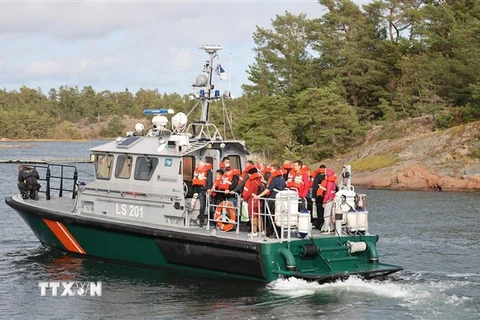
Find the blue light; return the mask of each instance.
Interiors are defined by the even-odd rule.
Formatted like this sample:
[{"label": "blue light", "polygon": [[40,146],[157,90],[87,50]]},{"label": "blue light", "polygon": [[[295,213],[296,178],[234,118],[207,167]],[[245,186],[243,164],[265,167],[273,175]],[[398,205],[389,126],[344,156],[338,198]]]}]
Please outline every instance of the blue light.
[{"label": "blue light", "polygon": [[150,115],[167,114],[171,114],[175,112],[171,109],[147,109],[143,111],[144,116],[145,115]]},{"label": "blue light", "polygon": [[199,91],[199,93],[200,97],[204,97],[205,93],[205,89],[204,91],[203,89]]},{"label": "blue light", "polygon": [[215,97],[220,97],[220,90],[215,90]]}]

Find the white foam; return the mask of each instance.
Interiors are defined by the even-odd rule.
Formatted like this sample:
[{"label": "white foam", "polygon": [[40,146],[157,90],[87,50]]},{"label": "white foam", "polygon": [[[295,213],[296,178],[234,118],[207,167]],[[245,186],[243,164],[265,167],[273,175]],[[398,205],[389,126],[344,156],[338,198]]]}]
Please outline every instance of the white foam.
[{"label": "white foam", "polygon": [[458,281],[422,282],[418,283],[384,280],[386,281],[370,280],[364,280],[358,277],[352,276],[346,280],[323,284],[317,283],[295,278],[281,279],[271,282],[266,288],[276,294],[291,297],[297,297],[319,293],[343,294],[343,292],[348,292],[350,296],[356,293],[360,296],[378,296],[401,300],[398,305],[407,306],[411,306],[429,304],[435,304],[439,301],[445,301],[450,304],[454,305],[458,305],[470,300],[468,297],[460,297],[446,293],[447,289],[461,285]]},{"label": "white foam", "polygon": [[316,282],[309,282],[305,280],[292,277],[289,278],[276,280],[268,284],[267,288],[273,292],[277,294],[293,297],[298,297],[308,295],[313,295],[316,291],[320,289],[321,285]]}]

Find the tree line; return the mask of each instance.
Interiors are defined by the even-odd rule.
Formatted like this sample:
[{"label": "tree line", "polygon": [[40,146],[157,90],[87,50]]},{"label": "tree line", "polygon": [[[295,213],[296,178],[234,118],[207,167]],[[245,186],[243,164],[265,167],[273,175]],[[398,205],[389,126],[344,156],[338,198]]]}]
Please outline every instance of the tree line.
[{"label": "tree line", "polygon": [[[236,138],[245,139],[251,151],[262,153],[266,158],[278,160],[300,158],[310,161],[317,161],[343,152],[360,141],[368,127],[377,122],[389,123],[398,119],[432,114],[436,128],[445,128],[480,119],[480,1],[468,0],[379,0],[360,7],[349,0],[319,0],[318,17],[307,18],[306,14],[294,14],[286,12],[273,18],[269,28],[257,27],[253,35],[255,59],[248,69],[249,83],[243,85],[243,96],[227,102]],[[17,91],[0,90],[0,136],[11,138],[60,138],[58,134],[79,135],[70,124],[84,121],[93,123],[114,114],[140,118],[143,109],[166,107],[187,113],[194,106],[185,94],[162,94],[157,90],[140,89],[137,93],[101,91],[96,93],[92,87],[63,87],[52,89],[45,95],[39,90],[24,87]],[[216,102],[212,107],[211,121],[221,125],[226,121],[220,103]],[[115,136],[121,127],[112,122],[102,133]]]}]

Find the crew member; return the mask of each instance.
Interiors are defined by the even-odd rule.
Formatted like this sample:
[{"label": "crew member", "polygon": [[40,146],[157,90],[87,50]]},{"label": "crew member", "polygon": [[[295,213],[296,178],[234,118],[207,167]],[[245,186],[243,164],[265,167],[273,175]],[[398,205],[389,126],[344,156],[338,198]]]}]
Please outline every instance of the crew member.
[{"label": "crew member", "polygon": [[213,173],[211,169],[212,168],[211,164],[208,164],[202,161],[198,161],[194,174],[192,182],[193,190],[194,194],[197,194],[200,202],[199,223],[200,228],[204,227],[205,220],[206,198],[207,194],[207,190],[212,187],[213,179]]},{"label": "crew member", "polygon": [[21,194],[23,199],[27,199],[29,197],[32,199],[38,200],[39,198],[38,192],[41,186],[38,182],[39,176],[38,172],[35,169],[23,166],[24,165],[18,165],[18,188]]}]

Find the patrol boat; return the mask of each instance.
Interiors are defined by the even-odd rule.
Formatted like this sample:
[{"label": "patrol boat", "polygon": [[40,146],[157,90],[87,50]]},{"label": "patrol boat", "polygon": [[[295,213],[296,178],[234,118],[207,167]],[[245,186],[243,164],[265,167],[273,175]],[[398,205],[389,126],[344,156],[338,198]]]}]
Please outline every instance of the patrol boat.
[{"label": "patrol boat", "polygon": [[[214,68],[221,46],[207,45],[201,47],[209,56],[202,73],[195,82],[197,104],[202,106],[200,120],[190,123],[184,113],[178,113],[169,120],[172,110],[159,109],[143,111],[145,115],[153,115],[152,128],[145,132],[143,124],[136,125],[136,131],[90,150],[94,169],[94,180],[86,184],[78,181],[78,172],[75,166],[57,164],[37,165],[42,186],[40,200],[24,199],[19,195],[13,195],[5,200],[25,221],[42,244],[68,254],[142,266],[166,268],[269,282],[282,277],[293,277],[324,282],[356,275],[366,278],[385,276],[403,269],[398,266],[380,262],[376,244],[380,237],[368,232],[368,213],[365,209],[365,197],[356,193],[350,183],[351,169],[345,166],[335,205],[335,234],[325,234],[312,229],[309,212],[298,212],[298,194],[289,190],[280,190],[275,199],[259,199],[265,201],[274,201],[274,215],[267,204],[263,208],[260,217],[276,226],[274,236],[267,237],[261,233],[254,235],[242,229],[240,195],[235,195],[237,201],[225,202],[215,205],[207,201],[207,222],[205,229],[197,224],[198,204],[192,190],[192,180],[197,161],[211,164],[214,169],[218,168],[223,157],[228,156],[232,169],[244,170],[248,154],[244,141],[223,139],[217,127],[209,121],[209,109],[212,102],[223,98],[211,83],[218,67]],[[208,217],[210,207],[215,213],[214,217]]]}]

